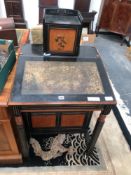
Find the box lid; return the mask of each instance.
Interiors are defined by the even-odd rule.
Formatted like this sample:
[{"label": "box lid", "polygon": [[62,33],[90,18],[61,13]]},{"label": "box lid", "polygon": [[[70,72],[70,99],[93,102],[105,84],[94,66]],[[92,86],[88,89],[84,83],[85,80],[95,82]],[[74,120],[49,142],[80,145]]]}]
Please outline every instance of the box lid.
[{"label": "box lid", "polygon": [[45,23],[61,24],[70,25],[81,25],[82,23],[82,19],[83,19],[79,11],[66,9],[45,9],[44,12],[44,17]]}]

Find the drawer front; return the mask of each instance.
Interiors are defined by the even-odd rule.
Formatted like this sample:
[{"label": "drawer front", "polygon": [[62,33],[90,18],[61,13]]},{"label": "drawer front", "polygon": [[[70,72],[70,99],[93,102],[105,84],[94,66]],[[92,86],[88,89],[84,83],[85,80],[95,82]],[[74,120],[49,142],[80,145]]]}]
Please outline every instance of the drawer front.
[{"label": "drawer front", "polygon": [[6,134],[3,122],[0,122],[0,152],[5,151],[9,151],[10,150],[10,146],[8,140],[6,136]]},{"label": "drawer front", "polygon": [[84,125],[85,115],[86,114],[62,114],[61,119],[61,127],[82,127]]},{"label": "drawer front", "polygon": [[32,114],[31,119],[32,124],[32,128],[44,128],[55,127],[56,125],[56,115],[54,114],[43,114],[35,113],[37,114]]},{"label": "drawer front", "polygon": [[0,120],[8,119],[9,118],[8,115],[7,110],[5,108],[1,108],[0,106]]},{"label": "drawer front", "polygon": [[77,132],[81,131],[83,132],[88,126],[88,121],[90,118],[92,113],[88,112],[84,113],[85,112],[57,112],[51,113],[33,112],[29,112],[27,113],[22,113],[25,127],[26,127],[26,131],[27,137],[31,138],[30,137],[31,135],[35,135],[53,133],[54,135],[54,133],[68,131]]},{"label": "drawer front", "polygon": [[0,121],[0,155],[4,155],[13,154],[13,153],[15,154],[19,153],[16,143],[15,138],[13,134],[13,132],[10,121],[8,120],[3,120],[5,121]]}]

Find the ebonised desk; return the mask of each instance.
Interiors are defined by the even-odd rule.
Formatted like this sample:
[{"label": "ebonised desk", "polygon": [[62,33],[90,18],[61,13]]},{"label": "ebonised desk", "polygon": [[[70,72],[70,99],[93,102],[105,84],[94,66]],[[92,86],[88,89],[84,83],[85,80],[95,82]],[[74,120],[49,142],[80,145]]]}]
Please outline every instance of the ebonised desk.
[{"label": "ebonised desk", "polygon": [[88,137],[88,129],[92,115],[93,111],[101,111],[100,115],[99,115],[95,126],[88,146],[87,153],[89,155],[95,145],[105,121],[106,116],[109,114],[113,106],[117,104],[111,88],[107,75],[101,60],[99,57],[86,59],[82,57],[78,59],[77,57],[70,61],[66,61],[66,57],[63,61],[44,61],[42,56],[27,56],[21,56],[18,63],[16,76],[12,93],[9,105],[13,107],[15,117],[21,117],[26,125],[25,129],[26,135],[28,140],[34,135],[40,134],[80,132],[84,132],[86,137]]}]

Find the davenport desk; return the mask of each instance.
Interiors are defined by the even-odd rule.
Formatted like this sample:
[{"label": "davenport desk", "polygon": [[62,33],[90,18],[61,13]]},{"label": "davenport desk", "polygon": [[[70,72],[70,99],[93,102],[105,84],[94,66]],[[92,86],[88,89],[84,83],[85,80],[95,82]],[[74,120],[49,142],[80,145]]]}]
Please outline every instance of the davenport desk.
[{"label": "davenport desk", "polygon": [[27,139],[29,141],[30,137],[36,136],[40,134],[63,133],[74,133],[85,132],[85,138],[89,137],[88,133],[88,129],[92,115],[94,111],[101,111],[94,128],[87,148],[87,154],[89,155],[93,149],[98,138],[104,123],[106,117],[110,112],[112,108],[116,103],[108,78],[101,60],[99,57],[94,58],[90,59],[81,58],[77,59],[77,57],[70,61],[68,59],[64,58],[64,61],[59,61],[52,57],[53,62],[48,60],[49,61],[43,61],[43,57],[35,56],[31,56],[21,56],[18,63],[16,76],[12,93],[9,105],[13,107],[15,117],[21,116],[24,122]]}]

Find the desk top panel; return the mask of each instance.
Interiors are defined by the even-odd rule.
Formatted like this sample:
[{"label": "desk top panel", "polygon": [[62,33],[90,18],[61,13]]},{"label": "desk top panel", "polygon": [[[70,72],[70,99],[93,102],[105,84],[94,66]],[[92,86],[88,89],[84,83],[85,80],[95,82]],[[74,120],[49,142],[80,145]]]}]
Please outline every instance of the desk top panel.
[{"label": "desk top panel", "polygon": [[104,94],[104,91],[97,67],[96,63],[94,62],[67,62],[41,61],[27,61],[25,62],[25,66],[22,84],[22,94],[25,95],[52,94]]},{"label": "desk top panel", "polygon": [[74,61],[70,61],[64,57],[64,61],[48,61],[44,61],[44,57],[30,56],[21,56],[17,67],[17,71],[9,105],[26,105],[26,104],[30,105],[35,104],[35,105],[44,104],[74,104],[92,104],[96,103],[107,104],[107,103],[114,104],[116,103],[105,69],[100,58],[86,59],[84,58],[74,59]]}]

